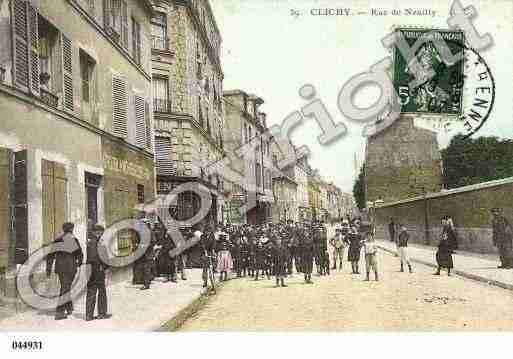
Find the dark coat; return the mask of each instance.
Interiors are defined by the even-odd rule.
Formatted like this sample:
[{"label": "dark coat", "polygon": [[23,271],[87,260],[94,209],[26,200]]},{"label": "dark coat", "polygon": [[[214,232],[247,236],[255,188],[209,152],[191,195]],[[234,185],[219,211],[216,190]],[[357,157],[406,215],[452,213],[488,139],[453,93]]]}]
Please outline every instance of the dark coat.
[{"label": "dark coat", "polygon": [[362,244],[361,245],[362,239],[362,238],[361,234],[357,233],[351,233],[347,235],[349,243],[348,256],[348,261],[353,262],[358,261],[360,260],[360,256]]},{"label": "dark coat", "polygon": [[55,262],[55,273],[64,275],[69,274],[74,276],[78,267],[83,263],[83,253],[77,238],[71,233],[66,233],[55,239],[53,245],[55,249],[61,249],[63,250],[55,251],[47,256],[47,265],[46,269],[48,274],[50,273],[54,262]]},{"label": "dark coat", "polygon": [[273,246],[272,251],[272,259],[274,271],[274,274],[278,276],[284,276],[287,272],[287,268],[289,253],[288,248],[283,244],[279,246],[277,245]]},{"label": "dark coat", "polygon": [[100,253],[105,253],[102,256],[106,253],[106,249],[104,245],[100,242],[98,238],[91,236],[88,241],[86,250],[87,254],[87,259],[86,263],[91,265],[92,272],[99,271],[104,271],[108,266],[101,260]]},{"label": "dark coat", "polygon": [[436,254],[436,259],[438,266],[449,269],[453,268],[453,260],[452,256],[453,252],[458,246],[456,236],[453,230],[450,226],[446,225],[443,229],[441,236],[442,237],[440,241],[438,246],[438,250]]}]

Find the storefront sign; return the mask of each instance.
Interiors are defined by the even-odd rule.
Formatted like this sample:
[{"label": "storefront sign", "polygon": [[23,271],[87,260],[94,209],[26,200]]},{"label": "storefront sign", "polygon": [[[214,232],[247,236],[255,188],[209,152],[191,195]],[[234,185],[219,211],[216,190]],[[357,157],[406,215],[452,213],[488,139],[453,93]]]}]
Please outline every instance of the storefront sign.
[{"label": "storefront sign", "polygon": [[135,164],[136,163],[124,159],[122,160],[108,154],[104,154],[103,156],[105,168],[111,171],[123,174],[124,175],[133,177],[142,180],[147,181],[151,181],[151,171],[143,166]]}]

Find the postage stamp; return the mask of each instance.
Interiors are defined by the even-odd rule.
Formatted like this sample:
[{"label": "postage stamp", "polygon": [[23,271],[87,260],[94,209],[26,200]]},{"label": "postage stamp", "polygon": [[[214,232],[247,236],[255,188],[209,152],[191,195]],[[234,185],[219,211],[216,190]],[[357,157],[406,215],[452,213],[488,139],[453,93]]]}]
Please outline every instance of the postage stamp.
[{"label": "postage stamp", "polygon": [[[464,46],[464,32],[457,30],[441,30],[409,28],[399,28],[395,30],[400,33],[410,48],[421,38],[425,37],[434,39],[426,41],[416,49],[414,57],[408,59],[395,46],[394,51],[394,59],[393,78],[395,90],[399,97],[401,106],[401,113],[420,114],[452,115],[457,116],[462,114],[462,93],[461,88],[464,71],[464,61],[457,61],[453,64],[446,64],[434,42],[436,40],[443,40],[453,55],[459,53]],[[412,80],[419,79],[419,72],[423,74],[418,86],[411,86]],[[429,70],[435,71],[431,77],[427,75]]]}]

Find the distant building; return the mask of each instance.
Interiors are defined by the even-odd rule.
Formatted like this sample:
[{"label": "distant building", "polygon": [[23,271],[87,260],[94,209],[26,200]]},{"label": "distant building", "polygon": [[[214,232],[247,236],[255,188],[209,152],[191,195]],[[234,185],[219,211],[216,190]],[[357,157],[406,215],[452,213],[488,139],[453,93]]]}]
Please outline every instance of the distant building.
[{"label": "distant building", "polygon": [[439,192],[442,187],[442,179],[440,155],[436,135],[433,131],[415,127],[413,118],[408,116],[402,116],[389,127],[373,136],[368,138],[366,148],[364,169],[365,173],[365,189],[367,201],[374,201],[380,198],[386,202],[404,199],[428,192]]},{"label": "distant building", "polygon": [[245,223],[254,224],[262,223],[271,221],[271,207],[274,202],[274,198],[272,190],[272,164],[271,149],[272,137],[267,135],[268,130],[266,122],[266,114],[259,110],[260,105],[264,103],[263,99],[255,95],[249,94],[242,90],[232,90],[223,92],[225,116],[224,138],[226,152],[232,154],[236,151],[242,151],[242,157],[232,156],[230,167],[240,175],[239,181],[233,181],[231,192],[235,194],[236,203],[227,203],[228,206],[241,206],[239,197],[247,207],[244,220]]},{"label": "distant building", "polygon": [[[221,66],[220,57],[221,37],[208,0],[183,1],[169,0],[154,1],[154,14],[151,24],[152,33],[151,43],[153,97],[153,108],[155,119],[155,132],[157,183],[158,195],[165,195],[180,185],[186,183],[200,184],[208,188],[212,196],[212,207],[204,221],[209,224],[223,221],[224,205],[224,182],[218,174],[208,172],[207,167],[224,157],[223,128],[222,85],[224,76]],[[185,191],[179,195],[177,203],[171,210],[175,218],[182,220],[188,219],[197,213],[200,207],[200,197],[192,191]]]}]

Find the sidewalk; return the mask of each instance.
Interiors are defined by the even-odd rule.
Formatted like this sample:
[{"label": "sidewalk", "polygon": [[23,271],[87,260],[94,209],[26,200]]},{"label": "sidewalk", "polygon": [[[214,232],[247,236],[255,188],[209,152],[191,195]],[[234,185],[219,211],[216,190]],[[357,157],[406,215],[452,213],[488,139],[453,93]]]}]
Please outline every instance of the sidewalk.
[{"label": "sidewalk", "polygon": [[160,277],[153,281],[150,290],[142,291],[138,289],[142,286],[135,286],[126,281],[114,284],[107,288],[108,304],[108,312],[113,314],[112,318],[101,320],[85,321],[85,294],[74,302],[75,311],[67,320],[54,321],[54,313],[43,312],[35,310],[31,310],[0,320],[0,327],[2,331],[99,331],[106,330],[125,331],[129,330],[140,331],[153,331],[158,330],[167,322],[179,316],[200,300],[204,291],[202,287],[201,269],[189,269],[188,280],[184,281],[180,280],[176,283],[163,283]]},{"label": "sidewalk", "polygon": [[[506,289],[513,290],[513,270],[498,269],[499,261],[498,256],[490,255],[484,255],[461,251],[457,251],[453,254],[454,268],[451,272],[464,277]],[[411,260],[435,268],[437,267],[435,256],[437,248],[433,247],[416,244],[408,244],[408,252]],[[377,240],[378,246],[389,253],[397,254],[395,243],[389,241]],[[445,275],[443,271],[441,275]]]}]

